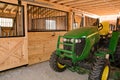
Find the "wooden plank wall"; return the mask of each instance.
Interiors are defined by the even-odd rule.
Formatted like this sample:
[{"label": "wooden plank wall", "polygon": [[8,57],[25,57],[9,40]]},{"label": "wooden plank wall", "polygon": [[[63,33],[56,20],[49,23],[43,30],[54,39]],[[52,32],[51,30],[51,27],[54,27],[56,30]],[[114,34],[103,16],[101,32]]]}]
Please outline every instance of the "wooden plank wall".
[{"label": "wooden plank wall", "polygon": [[85,17],[85,26],[89,26],[93,25],[96,21],[97,19],[86,16]]},{"label": "wooden plank wall", "polygon": [[24,39],[25,38],[1,38],[0,41],[0,71],[15,67],[27,64],[28,62],[28,57],[27,59],[28,56],[26,52],[26,43]]},{"label": "wooden plank wall", "polygon": [[33,64],[41,62],[48,60],[49,60],[50,56],[52,53],[56,48],[57,43],[57,39],[59,35],[62,35],[67,32],[29,32],[28,35],[28,50],[29,60],[29,64]]},{"label": "wooden plank wall", "polygon": [[75,15],[75,23],[76,21],[78,25],[77,26],[78,29],[80,27],[81,19],[82,17],[79,15]]},{"label": "wooden plank wall", "polygon": [[[0,71],[2,71],[8,69],[13,68],[24,65],[28,64],[28,53],[27,49],[28,51],[27,46],[27,35],[26,33],[25,37],[12,37],[6,38],[8,37],[4,38],[0,38]],[[17,4],[17,0],[8,0],[10,1],[6,0],[0,0],[2,1],[10,3]],[[27,27],[25,22],[25,28]],[[27,32],[27,29],[25,29],[26,31],[24,32]],[[26,8],[25,11],[26,13]],[[26,17],[25,20],[26,22]]]},{"label": "wooden plank wall", "polygon": [[[49,60],[50,56],[52,53],[56,48],[57,40],[59,35],[62,35],[66,33],[65,31],[58,32],[58,31],[56,32],[28,32],[28,62],[30,65],[33,64]],[[47,2],[47,3],[43,1],[37,0],[33,0],[36,2],[34,3],[30,2],[26,2],[29,4],[33,4],[34,5],[46,7],[56,9],[65,11],[69,12],[69,22],[68,22],[69,24],[68,27],[69,25],[68,29],[71,30],[72,28],[71,29],[72,25],[71,27],[72,21],[72,15],[70,11],[70,8],[64,6],[53,4]],[[43,5],[40,3],[45,3],[49,5]],[[29,23],[28,26],[31,30],[30,26],[31,27]],[[30,21],[29,18],[28,20]],[[51,36],[54,35],[56,36]],[[38,5],[37,3],[38,1]],[[61,24],[60,26],[62,26]]]},{"label": "wooden plank wall", "polygon": [[[48,60],[52,52],[55,50],[56,46],[57,39],[58,35],[62,35],[66,32],[27,32],[27,4],[29,4],[29,2],[24,2],[23,0],[22,4],[24,5],[25,9],[25,16],[24,14],[25,18],[24,17],[25,25],[25,37],[18,37],[4,38],[0,38],[0,71],[16,67],[28,64],[33,64]],[[17,4],[17,0],[3,0],[1,1],[13,3]],[[68,9],[69,11],[69,8],[65,8],[66,7],[59,6],[58,9],[62,10],[62,8],[65,12],[65,9]],[[52,4],[54,6],[51,6],[55,8],[57,7]],[[37,5],[41,5],[36,3],[35,3]],[[32,1],[31,4],[33,4]],[[72,16],[70,15],[69,15],[70,17]],[[72,20],[71,17],[70,20]],[[71,23],[70,21],[69,23]],[[52,36],[53,35],[55,36]]]}]

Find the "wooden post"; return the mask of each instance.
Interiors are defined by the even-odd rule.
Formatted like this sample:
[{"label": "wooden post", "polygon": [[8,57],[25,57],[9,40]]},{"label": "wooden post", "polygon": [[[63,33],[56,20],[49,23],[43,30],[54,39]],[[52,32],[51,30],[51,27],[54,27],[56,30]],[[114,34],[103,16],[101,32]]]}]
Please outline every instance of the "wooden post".
[{"label": "wooden post", "polygon": [[73,12],[71,10],[68,14],[68,31],[72,30],[73,21],[72,16],[73,16]]}]

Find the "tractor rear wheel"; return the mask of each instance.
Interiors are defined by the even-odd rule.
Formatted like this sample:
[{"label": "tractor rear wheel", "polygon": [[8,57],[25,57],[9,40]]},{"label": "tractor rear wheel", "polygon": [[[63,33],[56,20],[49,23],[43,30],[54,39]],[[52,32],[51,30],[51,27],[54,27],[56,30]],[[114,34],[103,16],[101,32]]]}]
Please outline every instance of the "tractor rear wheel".
[{"label": "tractor rear wheel", "polygon": [[54,54],[51,55],[50,61],[49,59],[50,66],[54,71],[58,72],[62,72],[66,70],[66,66],[65,65],[60,63],[58,60],[59,57],[56,55],[56,51],[52,53]]},{"label": "tractor rear wheel", "polygon": [[109,61],[106,59],[101,58],[97,58],[94,64],[93,65],[92,71],[90,72],[88,80],[108,80],[110,72],[110,68]]}]

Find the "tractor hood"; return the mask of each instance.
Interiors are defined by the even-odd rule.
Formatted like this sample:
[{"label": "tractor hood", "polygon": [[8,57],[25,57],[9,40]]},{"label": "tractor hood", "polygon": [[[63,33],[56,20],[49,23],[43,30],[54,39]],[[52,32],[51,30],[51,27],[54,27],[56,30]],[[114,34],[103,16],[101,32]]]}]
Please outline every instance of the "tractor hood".
[{"label": "tractor hood", "polygon": [[98,30],[97,26],[93,26],[89,27],[84,27],[77,29],[67,32],[64,36],[66,38],[84,38],[92,34],[93,33],[98,32]]}]

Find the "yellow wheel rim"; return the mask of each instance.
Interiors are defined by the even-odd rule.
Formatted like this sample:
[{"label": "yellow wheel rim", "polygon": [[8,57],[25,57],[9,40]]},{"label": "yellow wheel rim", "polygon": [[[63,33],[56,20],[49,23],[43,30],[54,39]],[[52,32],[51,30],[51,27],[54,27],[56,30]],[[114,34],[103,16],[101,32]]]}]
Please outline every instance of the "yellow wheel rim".
[{"label": "yellow wheel rim", "polygon": [[65,66],[66,65],[63,65],[58,62],[57,64],[59,68],[63,69]]},{"label": "yellow wheel rim", "polygon": [[109,75],[109,66],[106,66],[103,71],[102,78],[101,80],[107,80]]}]

